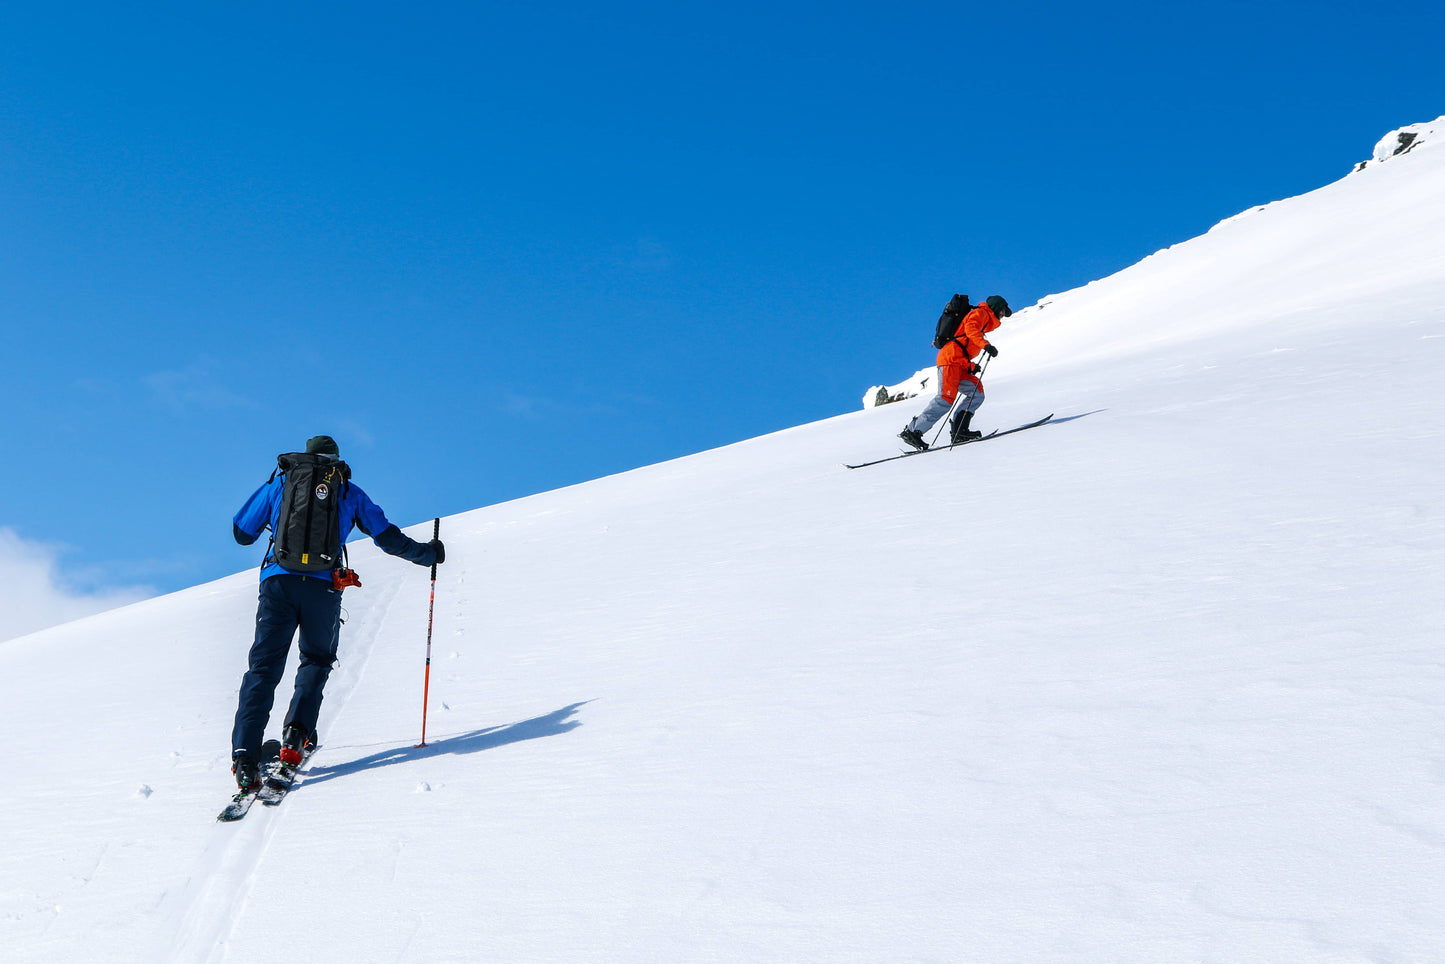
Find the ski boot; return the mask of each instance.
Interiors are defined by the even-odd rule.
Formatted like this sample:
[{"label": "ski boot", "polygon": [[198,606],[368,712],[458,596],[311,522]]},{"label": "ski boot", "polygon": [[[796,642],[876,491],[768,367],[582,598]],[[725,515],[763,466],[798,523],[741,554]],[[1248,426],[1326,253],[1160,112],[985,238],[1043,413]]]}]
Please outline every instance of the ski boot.
[{"label": "ski boot", "polygon": [[982,437],[982,432],[970,429],[970,423],[974,412],[968,411],[954,416],[951,425],[951,440],[954,445],[962,442],[976,440]]},{"label": "ski boot", "polygon": [[898,437],[918,451],[926,451],[929,446],[923,438],[920,433],[914,430],[909,427],[905,427],[905,429],[899,433]]},{"label": "ski boot", "polygon": [[239,790],[244,793],[259,789],[261,782],[260,769],[255,759],[245,752],[239,752],[233,756],[232,770]]},{"label": "ski boot", "polygon": [[315,746],[315,736],[314,731],[308,732],[296,726],[288,725],[283,731],[283,738],[279,753],[280,760],[283,765],[291,767],[296,767],[300,765],[304,758],[305,753]]}]

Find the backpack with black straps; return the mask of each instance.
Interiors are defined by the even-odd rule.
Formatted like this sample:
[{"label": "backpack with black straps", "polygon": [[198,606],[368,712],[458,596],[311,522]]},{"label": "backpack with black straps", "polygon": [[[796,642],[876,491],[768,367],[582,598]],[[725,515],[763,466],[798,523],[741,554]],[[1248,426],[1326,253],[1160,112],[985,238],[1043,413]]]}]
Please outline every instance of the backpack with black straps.
[{"label": "backpack with black straps", "polygon": [[934,349],[941,349],[950,341],[954,341],[958,327],[963,319],[972,309],[967,295],[961,294],[955,294],[947,304],[937,324],[933,345]]},{"label": "backpack with black straps", "polygon": [[283,474],[284,482],[279,513],[273,535],[273,559],[288,571],[311,573],[331,571],[340,567],[343,548],[340,526],[340,506],[351,472],[346,463],[332,457],[300,453],[289,453],[278,456],[276,472]]}]

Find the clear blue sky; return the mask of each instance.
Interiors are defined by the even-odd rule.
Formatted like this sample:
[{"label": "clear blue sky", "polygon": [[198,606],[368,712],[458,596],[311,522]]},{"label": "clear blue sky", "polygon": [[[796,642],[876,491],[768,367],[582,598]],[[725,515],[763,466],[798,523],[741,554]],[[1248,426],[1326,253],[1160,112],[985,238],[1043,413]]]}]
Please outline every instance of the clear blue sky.
[{"label": "clear blue sky", "polygon": [[6,4],[0,11],[0,447],[0,524],[29,542],[64,545],[65,576],[81,589],[138,582],[168,592],[246,568],[260,559],[230,542],[230,516],[282,453],[320,432],[335,435],[361,483],[396,522],[407,525],[854,410],[867,385],[901,379],[931,361],[930,328],[950,293],[1003,294],[1017,307],[1108,274],[1247,207],[1311,190],[1346,174],[1388,129],[1445,114],[1440,3],[681,3],[351,3]]}]

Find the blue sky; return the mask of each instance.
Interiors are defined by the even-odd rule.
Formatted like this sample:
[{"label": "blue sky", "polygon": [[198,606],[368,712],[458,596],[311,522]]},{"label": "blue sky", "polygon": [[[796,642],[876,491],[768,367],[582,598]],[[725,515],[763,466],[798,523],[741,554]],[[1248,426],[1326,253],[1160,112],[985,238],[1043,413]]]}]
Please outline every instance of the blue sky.
[{"label": "blue sky", "polygon": [[230,542],[229,517],[282,453],[320,432],[336,436],[360,483],[403,526],[854,410],[868,385],[899,380],[931,361],[931,326],[950,293],[1003,294],[1017,307],[1108,274],[1253,205],[1310,190],[1344,175],[1388,129],[1445,114],[1439,4],[1288,3],[1156,4],[665,3],[349,4],[7,4],[0,12],[0,436],[10,469],[0,479],[0,525],[78,594],[137,584],[166,592],[244,569],[260,560]]}]

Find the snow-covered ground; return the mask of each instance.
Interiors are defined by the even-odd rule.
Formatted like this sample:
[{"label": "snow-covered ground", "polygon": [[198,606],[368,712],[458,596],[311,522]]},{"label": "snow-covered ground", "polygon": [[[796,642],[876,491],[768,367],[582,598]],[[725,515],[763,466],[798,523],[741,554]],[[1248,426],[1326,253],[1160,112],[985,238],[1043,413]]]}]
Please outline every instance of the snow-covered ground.
[{"label": "snow-covered ground", "polygon": [[1441,381],[1445,366],[1445,139],[1429,138],[1316,192],[1259,208],[1113,276],[1018,313],[1001,328],[981,427],[1006,427],[1055,411],[1055,424],[979,445],[849,472],[842,463],[896,452],[894,434],[922,400],[892,404],[444,520],[427,748],[418,750],[428,573],[360,544],[352,555],[366,588],[347,591],[348,618],[309,777],[282,806],[225,826],[212,820],[230,792],[227,737],[255,609],[254,571],[0,644],[0,726],[9,778],[0,788],[0,952],[5,961],[247,961],[282,954],[307,961],[1129,961],[1418,962],[1445,960],[1445,529]]}]

